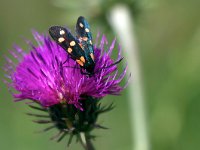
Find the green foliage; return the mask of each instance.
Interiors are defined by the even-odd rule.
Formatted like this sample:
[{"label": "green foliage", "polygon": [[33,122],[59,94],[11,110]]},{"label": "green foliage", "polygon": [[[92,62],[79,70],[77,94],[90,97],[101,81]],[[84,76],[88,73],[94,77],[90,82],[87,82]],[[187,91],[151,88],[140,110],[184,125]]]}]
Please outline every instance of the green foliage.
[{"label": "green foliage", "polygon": [[[82,15],[89,19],[94,34],[98,29],[113,38],[114,34],[107,22],[107,14],[113,6],[119,2],[128,4],[133,16],[133,20],[137,16],[135,24],[136,37],[138,42],[140,59],[146,100],[147,115],[150,144],[153,150],[193,150],[200,149],[199,139],[200,135],[198,131],[200,126],[199,112],[200,102],[199,104],[200,70],[200,61],[199,57],[200,53],[200,44],[199,15],[200,11],[199,6],[199,1],[194,0],[188,1],[184,0],[180,1],[162,1],[158,0],[150,1],[137,1],[134,5],[134,1],[119,1],[115,0],[111,1],[100,0],[90,1],[86,0],[70,1],[59,0],[53,1],[46,0],[42,1],[37,0],[33,1],[23,1],[25,0],[10,1],[2,0],[0,7],[0,16],[1,20],[0,27],[0,67],[5,63],[3,56],[8,55],[8,50],[12,48],[12,44],[16,43],[21,46],[24,42],[21,37],[31,38],[31,28],[47,33],[49,26],[56,25],[67,25],[70,29],[74,25],[78,16]],[[50,135],[55,134],[52,130],[49,134],[33,134],[33,131],[42,128],[30,122],[30,117],[22,114],[31,110],[23,103],[12,103],[10,94],[5,84],[1,83],[0,88],[1,99],[0,103],[1,107],[0,123],[0,145],[1,149],[29,150],[42,149],[65,149],[65,143],[57,145],[50,141],[46,140]],[[130,115],[127,98],[125,91],[120,97],[113,100],[116,108],[107,115],[103,114],[99,121],[104,123],[110,128],[108,132],[103,131],[94,133],[99,136],[96,142],[97,149],[101,149],[130,150],[132,145],[130,132],[131,128],[129,119]],[[72,149],[80,149],[79,145],[74,144]],[[1,70],[0,78],[4,78],[4,72]],[[60,3],[62,7],[58,7],[55,3]],[[104,102],[110,102],[111,97]],[[24,44],[24,49],[28,49]],[[62,2],[66,2],[65,6]]]}]

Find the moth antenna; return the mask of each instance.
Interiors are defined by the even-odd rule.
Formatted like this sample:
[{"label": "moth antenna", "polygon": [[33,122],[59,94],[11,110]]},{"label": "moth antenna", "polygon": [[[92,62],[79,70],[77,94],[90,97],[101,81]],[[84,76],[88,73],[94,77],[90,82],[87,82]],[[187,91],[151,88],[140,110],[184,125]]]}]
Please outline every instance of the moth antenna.
[{"label": "moth antenna", "polygon": [[96,73],[97,73],[103,70],[104,69],[109,68],[119,63],[123,60],[124,57],[121,58],[112,64],[106,67],[103,67],[99,69]]}]

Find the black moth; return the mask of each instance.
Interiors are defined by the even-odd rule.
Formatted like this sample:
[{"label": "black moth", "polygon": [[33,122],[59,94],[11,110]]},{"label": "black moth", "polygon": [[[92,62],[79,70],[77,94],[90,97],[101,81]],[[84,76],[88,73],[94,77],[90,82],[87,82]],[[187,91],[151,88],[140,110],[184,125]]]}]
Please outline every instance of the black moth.
[{"label": "black moth", "polygon": [[[80,65],[81,69],[81,73],[90,76],[94,75],[95,61],[94,54],[94,50],[92,42],[92,35],[90,31],[90,27],[89,24],[84,17],[80,16],[77,21],[76,28],[77,38],[76,38],[71,34],[69,30],[63,27],[59,26],[53,26],[49,28],[49,33],[54,40],[55,41],[70,55],[73,60],[74,60]],[[107,68],[112,66],[120,62],[123,58],[121,58],[121,59],[111,65],[106,67]]]}]

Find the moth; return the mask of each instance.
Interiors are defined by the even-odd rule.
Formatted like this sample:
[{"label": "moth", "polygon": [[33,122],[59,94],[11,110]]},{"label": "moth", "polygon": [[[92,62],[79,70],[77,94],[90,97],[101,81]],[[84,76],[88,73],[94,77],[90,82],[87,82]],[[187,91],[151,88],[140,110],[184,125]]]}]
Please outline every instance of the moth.
[{"label": "moth", "polygon": [[[96,73],[94,71],[95,65],[94,48],[92,42],[92,35],[89,23],[87,21],[83,16],[80,16],[77,21],[76,26],[76,32],[77,36],[75,37],[73,36],[69,30],[61,26],[53,26],[49,28],[49,33],[53,39],[55,41],[70,55],[73,60],[74,60],[80,65],[81,73],[89,76],[90,77]],[[106,68],[110,67],[120,62],[123,58],[121,58],[121,59],[109,66],[105,67]],[[101,68],[100,70],[104,69],[105,68]]]}]

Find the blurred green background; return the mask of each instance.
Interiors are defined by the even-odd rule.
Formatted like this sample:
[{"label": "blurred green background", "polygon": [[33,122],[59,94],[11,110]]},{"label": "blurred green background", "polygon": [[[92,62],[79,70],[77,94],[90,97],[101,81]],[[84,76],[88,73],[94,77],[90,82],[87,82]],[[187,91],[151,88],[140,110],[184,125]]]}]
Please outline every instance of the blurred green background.
[{"label": "blurred green background", "polygon": [[[200,13],[200,1],[194,0],[184,0],[180,1],[176,0],[154,0],[150,1],[144,0],[133,1],[127,0],[123,1],[115,0],[95,0],[91,1],[87,0],[79,0],[75,1],[69,0],[45,0],[41,1],[37,0],[18,0],[14,1],[0,0],[0,67],[5,64],[4,56],[8,55],[8,50],[12,49],[12,45],[15,43],[26,49],[27,47],[23,39],[33,39],[30,29],[35,29],[40,32],[47,32],[49,26],[56,25],[65,25],[73,30],[78,16],[82,15],[86,17],[91,24],[94,36],[99,29],[108,36],[109,42],[116,36],[108,23],[107,16],[112,7],[119,3],[127,5],[130,10],[134,20],[135,31],[139,49],[139,54],[144,87],[147,122],[150,146],[152,150],[195,150],[200,149],[200,99],[200,77],[200,21],[199,17]],[[31,111],[23,102],[14,103],[10,94],[7,89],[6,85],[1,82],[0,87],[1,98],[0,103],[0,150],[35,150],[46,149],[50,150],[59,149],[66,149],[66,144],[67,138],[58,144],[56,142],[48,140],[50,136],[56,132],[55,130],[42,134],[33,133],[46,127],[31,122],[33,118],[24,114]],[[130,150],[134,144],[130,132],[131,128],[130,119],[131,115],[129,110],[127,96],[130,91],[128,87],[119,97],[113,96],[109,96],[104,99],[104,103],[115,102],[116,108],[111,112],[104,115],[99,118],[99,122],[111,129],[107,130],[99,130],[94,132],[98,137],[94,143],[98,150]],[[81,149],[80,145],[74,142],[69,149]],[[3,79],[4,73],[1,68],[1,80]]]}]

